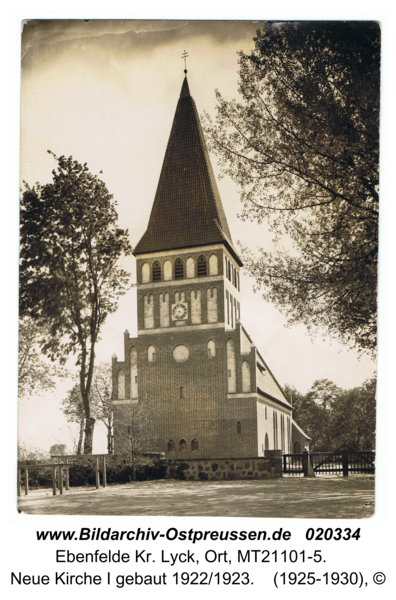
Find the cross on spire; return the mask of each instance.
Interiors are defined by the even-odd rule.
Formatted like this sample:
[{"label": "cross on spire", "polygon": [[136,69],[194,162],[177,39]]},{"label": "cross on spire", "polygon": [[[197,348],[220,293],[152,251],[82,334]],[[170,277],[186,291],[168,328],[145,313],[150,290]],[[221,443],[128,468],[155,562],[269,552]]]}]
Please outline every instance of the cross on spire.
[{"label": "cross on spire", "polygon": [[186,60],[189,55],[188,55],[187,51],[184,50],[184,51],[181,58],[184,59],[185,66],[184,73],[187,74],[186,64]]}]

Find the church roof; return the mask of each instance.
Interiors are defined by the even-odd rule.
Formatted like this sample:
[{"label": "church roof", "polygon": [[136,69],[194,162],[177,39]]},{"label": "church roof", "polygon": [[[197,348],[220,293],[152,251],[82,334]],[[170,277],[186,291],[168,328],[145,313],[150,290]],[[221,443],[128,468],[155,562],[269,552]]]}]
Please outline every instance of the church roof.
[{"label": "church roof", "polygon": [[242,267],[242,263],[233,246],[230,233],[206,146],[195,102],[190,94],[187,77],[185,77],[178,102],[147,230],[134,249],[134,255],[168,250],[223,243]]}]

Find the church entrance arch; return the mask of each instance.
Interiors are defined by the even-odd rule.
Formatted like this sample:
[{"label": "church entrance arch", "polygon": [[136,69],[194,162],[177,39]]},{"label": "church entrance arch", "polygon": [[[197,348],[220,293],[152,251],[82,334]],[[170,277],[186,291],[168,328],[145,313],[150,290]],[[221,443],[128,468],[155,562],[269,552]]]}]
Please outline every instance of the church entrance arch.
[{"label": "church entrance arch", "polygon": [[299,441],[296,441],[294,444],[294,453],[301,453],[301,445]]}]

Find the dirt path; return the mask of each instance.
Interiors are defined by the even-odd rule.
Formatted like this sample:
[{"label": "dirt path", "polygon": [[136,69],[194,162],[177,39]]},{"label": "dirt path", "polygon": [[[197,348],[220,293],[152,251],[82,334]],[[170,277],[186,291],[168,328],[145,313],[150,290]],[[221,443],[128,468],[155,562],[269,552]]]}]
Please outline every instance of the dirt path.
[{"label": "dirt path", "polygon": [[26,514],[55,515],[127,515],[237,517],[308,518],[367,518],[374,514],[374,476],[351,476],[347,478],[334,476],[311,479],[286,477],[281,479],[269,481],[240,481],[192,482],[165,480],[119,485],[112,485],[98,490],[91,488],[74,488],[63,495],[52,496],[52,490],[29,491],[29,496],[20,498],[18,502],[19,510]]}]

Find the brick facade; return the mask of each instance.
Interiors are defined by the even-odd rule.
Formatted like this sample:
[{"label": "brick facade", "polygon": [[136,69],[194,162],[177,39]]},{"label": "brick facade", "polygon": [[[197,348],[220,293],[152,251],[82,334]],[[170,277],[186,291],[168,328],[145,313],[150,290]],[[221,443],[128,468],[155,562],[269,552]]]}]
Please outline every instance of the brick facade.
[{"label": "brick facade", "polygon": [[137,261],[137,313],[138,337],[131,339],[127,330],[124,335],[124,360],[120,361],[113,355],[113,388],[115,452],[121,448],[125,407],[137,405],[144,416],[144,449],[148,452],[165,452],[167,458],[188,460],[215,457],[222,459],[237,457],[263,457],[266,450],[289,450],[291,446],[291,407],[270,370],[241,324],[240,268],[242,263],[234,248],[210,163],[196,109],[185,80],[179,101],[147,230],[134,251]]}]

